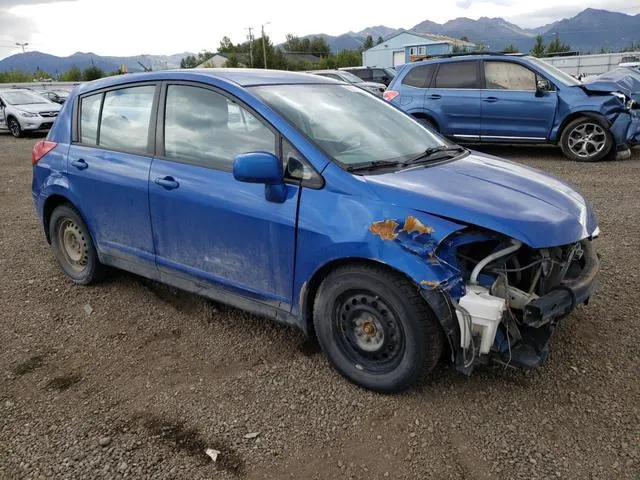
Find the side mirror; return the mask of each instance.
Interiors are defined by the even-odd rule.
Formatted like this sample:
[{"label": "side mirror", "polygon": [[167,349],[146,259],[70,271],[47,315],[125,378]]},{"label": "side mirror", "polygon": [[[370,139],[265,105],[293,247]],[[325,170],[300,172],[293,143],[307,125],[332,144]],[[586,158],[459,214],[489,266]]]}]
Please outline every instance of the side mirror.
[{"label": "side mirror", "polygon": [[552,90],[551,85],[549,81],[545,79],[538,79],[536,85],[538,93],[539,92],[547,92]]},{"label": "side mirror", "polygon": [[267,200],[278,203],[282,203],[286,198],[287,190],[283,178],[283,169],[282,164],[276,156],[267,152],[252,152],[237,155],[234,160],[233,165],[233,174],[235,179],[240,182],[265,184],[265,196]]}]

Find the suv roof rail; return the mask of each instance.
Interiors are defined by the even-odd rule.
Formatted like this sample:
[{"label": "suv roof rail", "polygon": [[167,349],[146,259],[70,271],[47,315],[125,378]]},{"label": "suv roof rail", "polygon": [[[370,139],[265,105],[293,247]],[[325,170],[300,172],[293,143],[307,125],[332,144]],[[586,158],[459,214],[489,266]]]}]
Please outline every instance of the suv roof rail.
[{"label": "suv roof rail", "polygon": [[439,58],[449,58],[463,56],[481,55],[500,56],[526,56],[526,53],[510,53],[506,52],[486,51],[472,51],[468,52],[452,53],[430,56],[424,59]]}]

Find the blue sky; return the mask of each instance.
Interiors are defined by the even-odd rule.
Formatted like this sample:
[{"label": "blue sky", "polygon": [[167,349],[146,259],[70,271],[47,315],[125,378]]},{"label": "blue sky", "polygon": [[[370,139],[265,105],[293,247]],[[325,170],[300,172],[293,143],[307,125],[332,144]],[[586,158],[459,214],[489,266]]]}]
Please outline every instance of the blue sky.
[{"label": "blue sky", "polygon": [[261,24],[271,22],[264,28],[274,41],[282,42],[286,33],[301,35],[316,33],[339,34],[381,24],[396,28],[409,28],[426,19],[441,23],[457,17],[502,17],[524,27],[538,26],[571,16],[588,7],[601,8],[632,14],[640,14],[640,0],[563,0],[559,5],[557,0],[446,0],[438,2],[436,9],[423,0],[406,0],[400,3],[379,2],[380,8],[370,1],[323,0],[312,12],[303,2],[251,0],[241,2],[207,2],[199,0],[76,0],[0,0],[0,59],[20,51],[15,42],[29,42],[29,49],[60,55],[68,55],[77,51],[90,51],[102,55],[167,54],[217,48],[221,38],[226,35],[236,42],[245,40],[247,27],[260,28]]}]

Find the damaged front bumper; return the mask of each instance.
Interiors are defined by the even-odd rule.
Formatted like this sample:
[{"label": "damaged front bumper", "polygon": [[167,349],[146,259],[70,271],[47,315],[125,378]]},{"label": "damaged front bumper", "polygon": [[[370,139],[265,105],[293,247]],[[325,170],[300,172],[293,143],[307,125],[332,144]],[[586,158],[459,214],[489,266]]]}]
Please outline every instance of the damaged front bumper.
[{"label": "damaged front bumper", "polygon": [[618,158],[627,158],[629,155],[628,148],[640,145],[640,108],[636,107],[618,114],[611,126],[611,131],[615,141],[618,154]]}]

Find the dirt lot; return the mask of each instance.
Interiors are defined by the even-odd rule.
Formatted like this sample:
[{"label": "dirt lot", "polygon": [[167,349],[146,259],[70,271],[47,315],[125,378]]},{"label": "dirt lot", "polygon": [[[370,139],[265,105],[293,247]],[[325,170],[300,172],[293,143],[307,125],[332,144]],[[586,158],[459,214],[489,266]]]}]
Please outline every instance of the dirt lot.
[{"label": "dirt lot", "polygon": [[[36,137],[16,140],[0,132],[0,274],[0,478],[218,478],[297,478],[607,479],[640,478],[640,385],[638,375],[640,334],[638,290],[640,260],[640,151],[627,161],[582,165],[565,161],[555,149],[492,148],[487,151],[551,172],[577,185],[596,207],[603,235],[598,244],[603,260],[600,291],[587,308],[581,307],[562,323],[552,343],[552,358],[543,368],[528,374],[495,368],[477,372],[468,379],[441,364],[423,386],[398,396],[382,396],[353,387],[335,373],[315,347],[294,330],[119,271],[95,287],[76,287],[61,274],[45,241],[32,207],[30,151]],[[206,447],[222,452],[214,465],[203,453]]]}]

